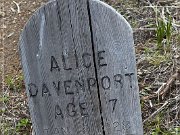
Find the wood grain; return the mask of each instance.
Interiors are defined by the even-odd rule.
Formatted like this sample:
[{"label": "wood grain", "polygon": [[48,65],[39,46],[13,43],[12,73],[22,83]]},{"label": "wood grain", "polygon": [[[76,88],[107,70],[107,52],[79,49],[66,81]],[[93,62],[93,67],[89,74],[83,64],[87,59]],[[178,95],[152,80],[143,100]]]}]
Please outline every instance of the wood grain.
[{"label": "wood grain", "polygon": [[[97,54],[95,57],[97,68],[98,80],[100,84],[102,80],[101,78],[108,75],[111,79],[115,77],[113,76],[118,74],[122,75],[122,79],[123,87],[120,83],[113,85],[114,82],[111,83],[111,87],[107,90],[103,89],[102,85],[99,86],[101,103],[102,103],[102,113],[104,124],[104,130],[107,135],[112,135],[116,134],[121,135],[121,134],[128,135],[143,135],[141,115],[140,107],[140,103],[138,89],[138,84],[136,71],[136,67],[135,54],[132,29],[126,20],[118,13],[111,7],[104,3],[95,0],[91,0],[89,3],[90,12],[93,37],[94,51],[97,52],[100,50],[105,50],[105,62],[108,66],[98,67]],[[111,99],[118,99],[116,104],[117,108],[115,108],[114,113],[111,113],[112,107],[108,104]]]},{"label": "wood grain", "polygon": [[26,25],[20,37],[20,46],[21,60],[25,77],[26,91],[28,96],[30,112],[34,130],[37,135],[143,135],[141,115],[138,90],[134,49],[133,44],[132,30],[126,20],[113,9],[109,6],[97,0],[55,0],[49,2],[34,13]]}]

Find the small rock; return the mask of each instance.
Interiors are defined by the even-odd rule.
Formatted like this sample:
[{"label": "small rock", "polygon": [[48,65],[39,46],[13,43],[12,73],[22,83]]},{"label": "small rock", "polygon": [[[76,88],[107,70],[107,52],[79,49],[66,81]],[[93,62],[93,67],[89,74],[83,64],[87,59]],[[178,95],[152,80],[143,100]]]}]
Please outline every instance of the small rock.
[{"label": "small rock", "polygon": [[5,12],[0,11],[0,18],[5,16]]},{"label": "small rock", "polygon": [[7,26],[3,24],[1,28],[4,29],[8,28],[7,27]]},{"label": "small rock", "polygon": [[174,58],[176,59],[180,58],[180,55],[175,55]]}]

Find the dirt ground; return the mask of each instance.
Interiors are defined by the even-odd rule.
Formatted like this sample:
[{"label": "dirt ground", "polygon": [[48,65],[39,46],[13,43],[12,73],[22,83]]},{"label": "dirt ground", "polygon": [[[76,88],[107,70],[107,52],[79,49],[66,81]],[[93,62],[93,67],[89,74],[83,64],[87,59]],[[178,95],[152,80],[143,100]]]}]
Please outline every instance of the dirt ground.
[{"label": "dirt ground", "polygon": [[[147,135],[158,133],[157,135],[165,134],[170,135],[180,135],[180,100],[178,96],[180,93],[180,52],[180,1],[178,0],[126,0],[106,0],[109,4],[119,11],[127,20],[133,28],[136,51],[139,84],[143,119],[144,123],[144,130]],[[0,70],[1,75],[0,78],[2,88],[0,91],[1,96],[0,99],[0,134],[11,135],[25,134],[29,135],[32,130],[27,104],[22,72],[20,62],[18,50],[18,41],[21,31],[31,15],[35,12],[36,9],[44,4],[47,0],[1,0],[0,7],[0,61],[1,65]],[[172,16],[172,31],[170,43],[170,52],[164,52],[162,48],[163,53],[156,50],[157,42],[156,26],[158,18],[167,20],[167,15]],[[163,38],[163,43],[167,42],[167,38]],[[160,91],[160,95],[156,94],[157,91]]]},{"label": "dirt ground", "polygon": [[[33,12],[47,1],[43,0],[14,0],[16,1],[8,0],[1,0],[0,5],[0,42],[1,40],[0,49],[0,57],[1,69],[0,71],[2,75],[0,79],[1,79],[1,87],[4,88],[0,91],[1,95],[1,102],[0,107],[1,111],[0,120],[1,120],[0,125],[1,129],[0,134],[10,135],[21,134],[30,134],[31,130],[30,125],[27,124],[27,132],[25,127],[22,131],[17,131],[18,121],[22,119],[25,120],[29,117],[29,111],[28,113],[26,98],[25,93],[21,68],[18,50],[18,43],[20,34],[24,26]],[[4,101],[8,98],[8,102]]]}]

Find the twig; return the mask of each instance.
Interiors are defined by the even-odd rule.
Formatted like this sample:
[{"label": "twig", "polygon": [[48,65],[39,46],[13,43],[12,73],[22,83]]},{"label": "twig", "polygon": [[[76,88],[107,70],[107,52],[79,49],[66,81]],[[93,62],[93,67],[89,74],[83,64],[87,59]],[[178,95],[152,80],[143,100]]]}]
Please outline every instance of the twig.
[{"label": "twig", "polygon": [[164,99],[171,85],[175,80],[176,79],[178,79],[180,75],[180,70],[178,70],[176,74],[175,74],[170,78],[166,84],[166,85],[165,89],[161,92],[162,96],[162,99]]},{"label": "twig", "polygon": [[164,90],[166,83],[163,83],[159,89],[155,92],[157,94],[161,92],[163,88]]},{"label": "twig", "polygon": [[17,7],[17,12],[20,13],[20,6],[19,5],[21,4],[14,1],[13,2]]},{"label": "twig", "polygon": [[171,85],[176,79],[180,79],[180,69],[178,70],[177,71],[174,75],[172,75],[168,81],[166,82],[168,83],[163,84],[158,90],[156,93],[149,96],[144,97],[141,99],[146,100],[151,99],[157,97],[159,93],[159,96],[163,96],[162,97],[163,100],[166,95]]},{"label": "twig", "polygon": [[142,31],[144,30],[145,31],[155,31],[157,29],[155,28],[148,28],[143,27],[139,28],[134,28],[133,31],[143,30]]},{"label": "twig", "polygon": [[157,110],[153,113],[146,119],[142,122],[144,123],[148,121],[153,118],[160,112],[168,105],[170,105],[168,106],[172,105],[175,101],[176,103],[180,101],[180,95],[179,95],[174,98],[172,98],[168,100]]},{"label": "twig", "polygon": [[180,8],[179,6],[175,6],[171,5],[173,6],[143,6],[145,7],[149,8],[147,7],[151,8],[153,7],[162,8],[162,7],[169,8],[178,8],[176,9]]},{"label": "twig", "polygon": [[158,110],[151,114],[148,118],[143,121],[143,123],[144,123],[153,118],[160,112],[162,111],[165,106],[170,102],[166,101]]}]

